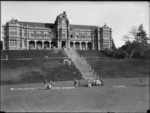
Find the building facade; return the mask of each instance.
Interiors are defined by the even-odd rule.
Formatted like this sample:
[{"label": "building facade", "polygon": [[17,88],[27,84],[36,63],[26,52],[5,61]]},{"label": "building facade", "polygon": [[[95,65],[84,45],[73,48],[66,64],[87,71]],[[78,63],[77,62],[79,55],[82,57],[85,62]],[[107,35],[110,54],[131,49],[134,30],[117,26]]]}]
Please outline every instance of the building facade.
[{"label": "building facade", "polygon": [[69,24],[65,10],[63,13],[57,16],[55,22],[53,23],[45,23],[27,22],[19,21],[13,18],[3,26],[3,48],[7,50],[21,50],[42,49],[48,49],[57,48],[59,49],[67,47],[72,48],[79,50],[103,50],[106,48],[111,48],[112,46],[112,30],[105,23],[105,25],[101,27],[95,26],[79,25],[75,25]]}]

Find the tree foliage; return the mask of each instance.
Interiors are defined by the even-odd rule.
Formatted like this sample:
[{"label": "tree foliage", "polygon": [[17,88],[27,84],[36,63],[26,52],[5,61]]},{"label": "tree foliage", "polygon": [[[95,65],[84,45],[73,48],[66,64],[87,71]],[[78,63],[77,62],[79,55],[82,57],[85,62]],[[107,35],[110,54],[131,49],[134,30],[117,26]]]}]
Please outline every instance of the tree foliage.
[{"label": "tree foliage", "polygon": [[117,58],[139,58],[149,54],[150,52],[147,51],[150,51],[150,46],[147,41],[148,41],[148,38],[146,33],[142,24],[137,28],[136,26],[133,26],[129,32],[127,32],[129,33],[123,36],[123,40],[125,41],[125,44],[121,47],[117,49],[110,50],[106,49],[108,50],[105,50],[105,54],[108,56],[113,56]]},{"label": "tree foliage", "polygon": [[136,41],[139,42],[140,42],[144,44],[148,44],[147,40],[148,40],[147,34],[146,33],[144,29],[142,24],[141,24],[138,29],[138,31],[135,36],[136,36]]},{"label": "tree foliage", "polygon": [[125,42],[130,41],[131,42],[136,39],[136,33],[138,32],[138,28],[136,26],[132,26],[132,27],[129,31],[128,33],[123,36],[123,39]]},{"label": "tree foliage", "polygon": [[112,40],[112,48],[110,49],[114,49],[112,50],[116,49],[116,48],[113,38]]},{"label": "tree foliage", "polygon": [[[148,49],[149,47],[147,46],[149,46],[147,41],[148,39],[147,35],[144,29],[142,23],[138,28],[138,29],[137,31],[135,27],[132,27],[131,31],[130,32],[131,36],[132,36],[131,38],[133,38],[133,41],[132,42],[129,40],[126,40],[125,44],[125,46],[124,44],[121,48],[125,51],[126,55],[124,56],[129,58],[136,57],[140,57],[144,55],[145,55],[145,53]],[[126,39],[129,38],[127,39],[131,39],[130,38],[130,36],[128,35],[124,35],[126,36]]]}]

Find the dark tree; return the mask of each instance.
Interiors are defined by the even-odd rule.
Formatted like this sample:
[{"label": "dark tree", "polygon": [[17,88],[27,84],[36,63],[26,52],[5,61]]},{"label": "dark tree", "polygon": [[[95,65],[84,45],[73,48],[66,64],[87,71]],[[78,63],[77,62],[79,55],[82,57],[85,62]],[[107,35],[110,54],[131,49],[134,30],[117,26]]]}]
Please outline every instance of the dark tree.
[{"label": "dark tree", "polygon": [[0,50],[4,49],[3,48],[3,41],[0,41]]},{"label": "dark tree", "polygon": [[[128,58],[137,57],[141,57],[145,56],[145,54],[148,50],[149,45],[147,41],[148,41],[148,37],[146,37],[147,35],[144,29],[142,23],[138,28],[137,30],[136,27],[132,27],[132,28],[129,33],[130,33],[130,35],[126,35],[122,38],[127,42],[125,42],[125,46],[124,44],[120,49],[125,52],[125,57]],[[132,43],[131,40],[129,39],[133,38],[133,39]]]},{"label": "dark tree", "polygon": [[138,29],[138,32],[136,34],[136,41],[140,42],[144,44],[149,44],[147,43],[148,39],[147,35],[143,27],[143,24],[141,24]]}]

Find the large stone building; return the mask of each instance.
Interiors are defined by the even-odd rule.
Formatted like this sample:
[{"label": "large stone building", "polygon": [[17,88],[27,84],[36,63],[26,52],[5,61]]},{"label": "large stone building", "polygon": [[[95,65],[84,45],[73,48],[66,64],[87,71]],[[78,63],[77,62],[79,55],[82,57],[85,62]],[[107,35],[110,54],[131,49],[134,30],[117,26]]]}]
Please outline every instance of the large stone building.
[{"label": "large stone building", "polygon": [[112,46],[112,30],[105,23],[105,25],[101,27],[95,26],[79,25],[75,25],[69,24],[69,22],[67,18],[66,12],[62,12],[64,13],[59,15],[56,18],[55,23],[45,23],[27,22],[19,21],[13,18],[3,26],[3,41],[4,39],[3,47],[4,49],[13,50],[20,50],[41,49],[48,49],[57,48],[62,49],[60,48],[68,47],[80,50],[102,50],[106,48],[111,48]]}]

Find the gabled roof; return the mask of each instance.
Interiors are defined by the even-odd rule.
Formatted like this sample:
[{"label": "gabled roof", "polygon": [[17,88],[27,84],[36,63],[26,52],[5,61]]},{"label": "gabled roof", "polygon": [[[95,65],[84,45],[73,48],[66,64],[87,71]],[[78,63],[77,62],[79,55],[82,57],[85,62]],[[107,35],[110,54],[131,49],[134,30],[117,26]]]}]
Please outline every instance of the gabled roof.
[{"label": "gabled roof", "polygon": [[106,22],[102,28],[106,29],[110,29],[109,28],[106,24]]},{"label": "gabled roof", "polygon": [[20,25],[21,24],[24,26],[28,26],[26,25],[33,27],[40,27],[49,28],[53,28],[54,26],[54,24],[52,23],[42,23],[34,22],[30,22],[18,21]]},{"label": "gabled roof", "polygon": [[98,26],[94,26],[86,25],[75,25],[71,24],[70,27],[70,28],[77,29],[93,29],[98,28]]},{"label": "gabled roof", "polygon": [[18,23],[17,22],[17,19],[12,18],[9,22],[9,23],[14,24]]}]

